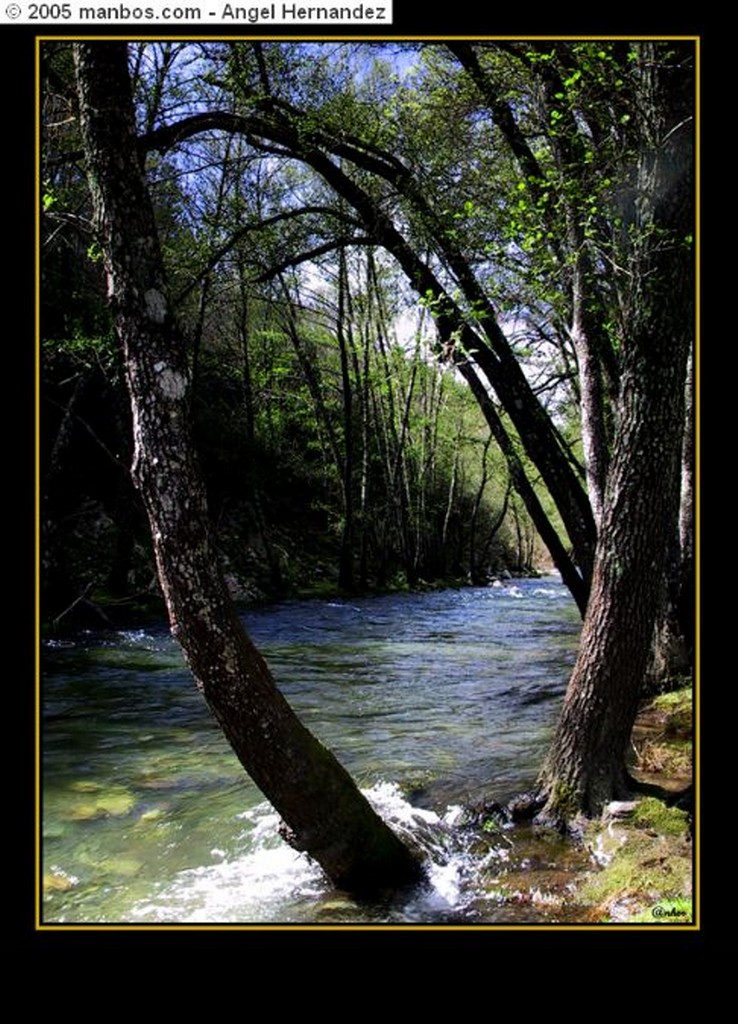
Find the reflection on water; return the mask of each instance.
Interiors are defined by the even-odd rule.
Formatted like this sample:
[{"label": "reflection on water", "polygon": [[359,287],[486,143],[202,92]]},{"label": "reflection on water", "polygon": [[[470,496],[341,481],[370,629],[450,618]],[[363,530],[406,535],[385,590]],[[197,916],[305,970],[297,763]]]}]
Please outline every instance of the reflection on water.
[{"label": "reflection on water", "polygon": [[214,723],[165,628],[111,633],[87,633],[75,642],[51,641],[45,645],[43,673],[43,821],[44,921],[49,922],[298,922],[428,921],[495,919],[479,881],[508,855],[505,841],[472,850],[462,830],[454,828],[458,805],[488,795],[500,800],[530,785],[541,761],[573,660],[580,622],[567,592],[556,579],[544,579],[491,588],[361,599],[286,603],[246,614],[247,629],[266,656],[284,694],[311,730],[334,751],[385,816],[401,831],[409,828],[431,854],[431,887],[405,905],[362,909],[326,886],[318,869],[277,838],[276,815],[242,771]]}]

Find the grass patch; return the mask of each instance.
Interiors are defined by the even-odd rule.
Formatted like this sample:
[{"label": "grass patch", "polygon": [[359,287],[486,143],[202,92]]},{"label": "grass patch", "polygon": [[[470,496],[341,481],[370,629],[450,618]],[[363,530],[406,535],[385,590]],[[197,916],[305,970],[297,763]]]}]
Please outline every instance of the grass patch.
[{"label": "grass patch", "polygon": [[687,686],[674,691],[660,695],[648,703],[639,714],[633,734],[634,768],[647,775],[680,778],[689,777],[692,771],[693,695],[691,687]]},{"label": "grass patch", "polygon": [[643,773],[673,776],[688,776],[692,769],[692,746],[691,741],[660,742],[656,740],[648,739],[637,748],[637,766]]},{"label": "grass patch", "polygon": [[[631,818],[623,821],[591,823],[587,835],[587,842],[601,866],[587,877],[577,894],[578,899],[591,907],[593,919],[602,921],[669,925],[690,924],[693,918],[692,899],[693,851],[688,813],[652,797],[639,800]],[[668,787],[670,781],[691,776],[692,765],[693,694],[690,685],[654,698],[642,709],[634,731],[635,768]]]}]

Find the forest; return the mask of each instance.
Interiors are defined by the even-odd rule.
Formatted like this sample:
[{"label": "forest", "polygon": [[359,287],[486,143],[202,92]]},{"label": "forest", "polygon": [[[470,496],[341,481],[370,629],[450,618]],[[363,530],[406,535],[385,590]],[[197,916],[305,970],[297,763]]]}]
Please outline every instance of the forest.
[{"label": "forest", "polygon": [[514,580],[554,575],[581,621],[581,634],[532,785],[476,812],[489,832],[521,821],[570,835],[614,805],[633,807],[638,794],[692,811],[691,789],[674,794],[636,777],[628,760],[642,703],[690,681],[695,655],[696,206],[694,153],[697,56],[695,41],[389,41],[40,43],[40,574],[42,631],[52,644],[86,633],[132,629],[166,616],[199,690],[237,758],[280,816],[282,838],[314,861],[337,888],[364,899],[428,882],[421,849],[383,820],[332,753],[296,715],[243,626],[243,610],[286,600],[312,600],[367,601],[374,595],[504,590]]}]

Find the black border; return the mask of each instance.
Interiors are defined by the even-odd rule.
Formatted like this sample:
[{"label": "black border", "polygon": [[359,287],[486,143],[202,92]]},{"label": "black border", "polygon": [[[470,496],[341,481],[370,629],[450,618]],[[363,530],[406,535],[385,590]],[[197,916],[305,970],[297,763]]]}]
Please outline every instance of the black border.
[{"label": "black border", "polygon": [[[5,111],[7,148],[4,163],[6,185],[6,368],[5,437],[6,509],[11,524],[5,531],[6,551],[21,570],[12,574],[6,593],[6,612],[10,612],[6,690],[12,698],[6,725],[11,766],[7,769],[11,799],[5,848],[13,849],[9,930],[5,934],[17,952],[59,951],[72,947],[77,954],[126,952],[133,939],[140,954],[164,941],[172,953],[183,948],[232,949],[235,941],[243,951],[293,954],[307,950],[323,956],[377,953],[401,974],[409,966],[391,958],[395,951],[468,958],[470,954],[520,956],[526,949],[545,959],[551,954],[591,952],[614,967],[620,950],[638,971],[637,950],[695,954],[704,950],[709,927],[715,923],[706,896],[705,858],[710,846],[703,842],[701,856],[700,930],[672,931],[631,928],[583,930],[580,926],[552,926],[539,930],[425,930],[394,932],[387,928],[357,931],[314,930],[244,931],[225,927],[215,930],[157,930],[134,926],[103,931],[94,925],[58,930],[35,927],[36,868],[35,863],[35,650],[37,641],[34,611],[35,569],[35,180],[36,38],[42,36],[192,37],[356,37],[543,36],[697,36],[702,60],[702,112],[706,110],[705,89],[719,78],[719,46],[699,18],[675,25],[673,19],[623,16],[619,26],[604,8],[584,18],[556,11],[533,18],[483,8],[468,0],[414,13],[412,0],[394,0],[394,22],[378,31],[376,26],[257,26],[226,31],[222,26],[110,25],[93,32],[90,25],[45,26],[2,25],[4,92],[9,101]],[[704,191],[709,141],[703,116],[702,182]],[[472,987],[491,1000],[487,1005],[492,1011],[497,1001],[480,976]],[[705,420],[705,337],[702,333],[702,428]],[[701,602],[702,650],[705,645],[706,604]],[[491,981],[498,971],[488,959],[484,975]],[[573,971],[572,983],[581,983],[587,967]],[[702,707],[700,747],[708,733]],[[536,993],[536,984],[519,990],[522,997]],[[434,980],[421,970],[418,980],[425,984]],[[23,763],[31,765],[29,777],[17,769]],[[726,81],[725,108],[733,91]],[[704,553],[700,570],[704,602]],[[29,839],[17,848],[13,835]],[[569,988],[563,978],[559,996]],[[706,210],[702,208],[702,227],[705,232]],[[701,459],[703,486],[706,467]],[[704,531],[705,503],[701,510]]]}]

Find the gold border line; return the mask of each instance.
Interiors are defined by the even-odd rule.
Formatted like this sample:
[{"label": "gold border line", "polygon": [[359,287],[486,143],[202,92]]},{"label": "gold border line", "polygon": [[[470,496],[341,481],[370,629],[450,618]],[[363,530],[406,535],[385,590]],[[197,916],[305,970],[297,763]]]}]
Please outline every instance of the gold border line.
[{"label": "gold border line", "polygon": [[693,909],[695,925],[699,928],[701,923],[701,769],[701,593],[700,574],[701,552],[701,463],[700,458],[701,438],[701,189],[701,51],[698,39],[695,43],[695,312],[693,358],[694,474],[694,574],[694,622],[695,634],[693,674],[693,783],[694,791],[693,840]]},{"label": "gold border line", "polygon": [[699,580],[701,507],[700,424],[701,339],[700,330],[700,86],[701,56],[699,35],[448,35],[328,35],[314,36],[261,34],[225,35],[222,41],[309,42],[442,42],[454,40],[475,41],[692,41],[695,45],[695,106],[696,110],[695,211],[695,342],[694,346],[695,490],[695,649],[693,690],[694,712],[694,755],[695,823],[693,847],[693,920],[684,924],[630,923],[473,924],[463,925],[427,924],[319,924],[301,925],[294,923],[254,924],[148,924],[144,922],[105,924],[78,922],[71,924],[42,922],[42,884],[41,683],[40,553],[41,549],[40,484],[40,417],[41,331],[40,314],[41,268],[40,250],[41,230],[41,44],[47,42],[113,41],[156,43],[170,41],[220,41],[217,32],[203,36],[155,34],[109,35],[35,35],[35,197],[35,293],[35,431],[35,549],[36,563],[34,595],[36,636],[35,667],[36,714],[35,781],[36,824],[35,845],[36,886],[35,897],[35,928],[41,932],[136,932],[213,932],[355,932],[372,933],[439,932],[443,933],[576,932],[697,932],[701,927],[700,849],[699,826],[701,818],[699,755],[700,747],[700,584]]},{"label": "gold border line", "polygon": [[35,230],[34,261],[35,285],[34,320],[35,337],[34,370],[34,424],[35,434],[34,457],[35,489],[34,501],[35,523],[34,541],[35,565],[34,593],[35,637],[34,665],[35,669],[35,747],[34,756],[35,774],[34,787],[36,820],[35,843],[35,867],[37,883],[35,893],[35,912],[36,928],[40,927],[43,892],[42,861],[41,750],[41,627],[40,604],[41,576],[41,480],[40,463],[41,327],[40,316],[41,270],[40,246],[41,232],[41,148],[40,139],[41,117],[40,86],[40,47],[37,39],[34,56],[36,109],[34,126],[36,151],[34,155],[35,187]]}]

